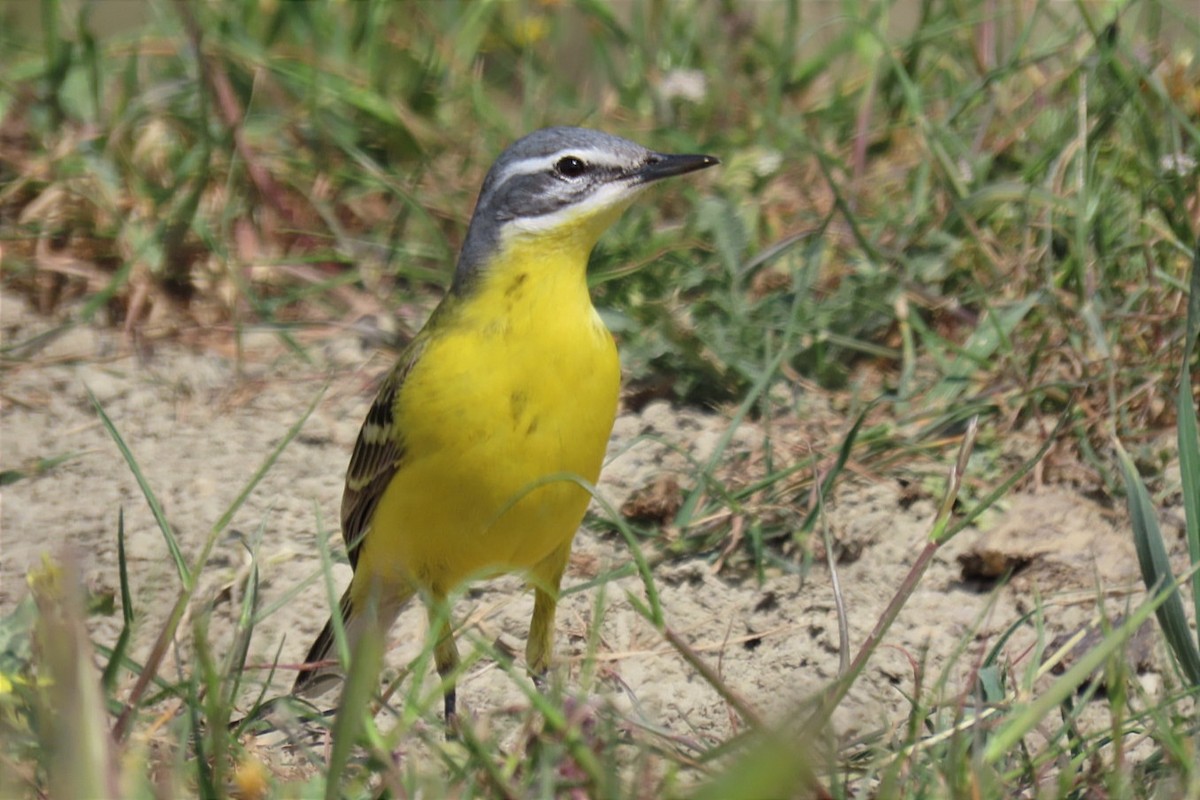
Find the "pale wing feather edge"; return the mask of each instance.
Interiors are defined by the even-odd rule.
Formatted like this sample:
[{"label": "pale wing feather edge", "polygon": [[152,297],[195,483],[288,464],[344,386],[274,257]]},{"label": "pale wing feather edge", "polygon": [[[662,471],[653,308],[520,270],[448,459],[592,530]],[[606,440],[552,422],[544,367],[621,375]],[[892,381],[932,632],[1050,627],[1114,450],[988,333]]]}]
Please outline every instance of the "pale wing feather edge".
[{"label": "pale wing feather edge", "polygon": [[395,404],[405,380],[423,353],[427,340],[423,335],[412,342],[382,383],[360,429],[347,472],[341,508],[342,532],[351,566],[357,568],[358,557],[376,509],[385,491],[402,463],[405,451],[403,433],[395,424]]}]

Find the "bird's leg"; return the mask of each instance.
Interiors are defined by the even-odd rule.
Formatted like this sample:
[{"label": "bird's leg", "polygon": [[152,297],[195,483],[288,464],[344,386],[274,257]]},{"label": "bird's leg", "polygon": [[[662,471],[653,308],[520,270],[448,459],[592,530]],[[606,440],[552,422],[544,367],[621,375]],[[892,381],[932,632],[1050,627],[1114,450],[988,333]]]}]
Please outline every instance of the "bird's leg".
[{"label": "bird's leg", "polygon": [[539,691],[545,691],[546,675],[552,655],[556,609],[560,584],[570,552],[570,541],[536,566],[530,578],[535,590],[535,603],[526,650],[527,669]]},{"label": "bird's leg", "polygon": [[539,692],[545,693],[546,680],[550,657],[552,651],[557,600],[557,593],[551,593],[540,588],[535,588],[535,603],[526,650],[527,670]]},{"label": "bird's leg", "polygon": [[439,641],[435,649],[435,661],[437,670],[443,681],[449,681],[444,693],[444,707],[445,719],[448,726],[453,726],[456,719],[456,690],[454,679],[460,662],[456,644],[451,633],[447,632],[444,638]]},{"label": "bird's leg", "polygon": [[456,699],[455,678],[460,663],[460,659],[449,618],[449,610],[444,597],[434,597],[433,602],[429,605],[428,614],[432,633],[438,638],[434,651],[435,665],[438,673],[446,685],[444,692],[444,710],[447,729],[453,730],[456,723]]}]

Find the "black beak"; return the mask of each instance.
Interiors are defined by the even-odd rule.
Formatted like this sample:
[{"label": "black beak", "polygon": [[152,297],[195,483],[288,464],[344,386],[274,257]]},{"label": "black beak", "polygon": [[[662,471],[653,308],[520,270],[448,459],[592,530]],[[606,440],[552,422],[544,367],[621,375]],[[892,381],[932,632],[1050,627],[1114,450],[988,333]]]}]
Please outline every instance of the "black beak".
[{"label": "black beak", "polygon": [[633,174],[636,180],[642,183],[648,183],[665,178],[684,174],[703,169],[719,164],[719,159],[711,155],[688,154],[673,155],[669,154],[654,153],[646,163]]}]

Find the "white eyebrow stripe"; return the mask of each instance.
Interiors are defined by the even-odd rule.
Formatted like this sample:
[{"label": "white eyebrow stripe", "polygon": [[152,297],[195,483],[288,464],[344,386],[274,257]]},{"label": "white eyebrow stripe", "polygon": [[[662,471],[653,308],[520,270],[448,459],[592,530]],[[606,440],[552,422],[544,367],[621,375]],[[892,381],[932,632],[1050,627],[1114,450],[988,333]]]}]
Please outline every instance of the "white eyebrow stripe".
[{"label": "white eyebrow stripe", "polygon": [[566,156],[575,156],[590,164],[613,167],[626,167],[628,163],[609,151],[595,148],[565,148],[549,155],[532,157],[516,161],[506,167],[496,178],[494,186],[498,188],[514,176],[547,171],[559,160]]}]

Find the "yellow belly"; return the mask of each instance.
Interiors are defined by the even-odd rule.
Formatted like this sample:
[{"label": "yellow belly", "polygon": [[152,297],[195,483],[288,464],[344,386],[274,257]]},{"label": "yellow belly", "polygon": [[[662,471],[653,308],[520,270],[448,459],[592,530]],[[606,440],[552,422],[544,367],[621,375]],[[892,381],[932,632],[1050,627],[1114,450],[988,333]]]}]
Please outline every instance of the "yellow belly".
[{"label": "yellow belly", "polygon": [[506,571],[530,569],[574,537],[591,495],[569,476],[593,483],[597,481],[615,415],[619,388],[619,365],[615,344],[592,307],[580,275],[568,275],[578,286],[562,281],[516,281],[516,292],[498,285],[459,314],[430,343],[406,379],[394,408],[405,452],[400,466],[377,508],[359,565],[389,582],[411,580],[440,594],[468,579]]}]

